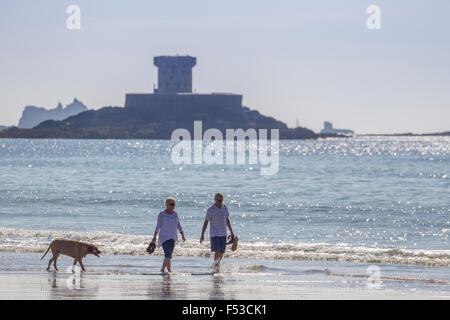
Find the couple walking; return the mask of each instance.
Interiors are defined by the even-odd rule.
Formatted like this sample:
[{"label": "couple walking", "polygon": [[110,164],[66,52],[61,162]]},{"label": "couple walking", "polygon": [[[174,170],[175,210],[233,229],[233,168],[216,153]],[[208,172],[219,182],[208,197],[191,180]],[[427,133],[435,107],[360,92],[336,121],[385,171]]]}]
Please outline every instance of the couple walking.
[{"label": "couple walking", "polygon": [[[216,193],[214,198],[215,202],[207,211],[200,239],[201,244],[204,240],[204,234],[210,222],[210,240],[211,252],[215,252],[213,269],[214,273],[219,271],[220,262],[225,252],[227,237],[227,226],[230,232],[230,237],[234,239],[234,236],[229,218],[229,213],[227,207],[223,203],[223,195],[220,193]],[[152,241],[153,245],[156,245],[156,238],[159,232],[158,241],[158,247],[162,247],[164,251],[164,258],[161,272],[165,272],[165,268],[171,273],[171,261],[172,255],[177,239],[177,229],[180,233],[184,242],[186,240],[175,208],[176,202],[174,198],[170,197],[165,200],[166,209],[159,213],[158,219],[154,234]]]}]

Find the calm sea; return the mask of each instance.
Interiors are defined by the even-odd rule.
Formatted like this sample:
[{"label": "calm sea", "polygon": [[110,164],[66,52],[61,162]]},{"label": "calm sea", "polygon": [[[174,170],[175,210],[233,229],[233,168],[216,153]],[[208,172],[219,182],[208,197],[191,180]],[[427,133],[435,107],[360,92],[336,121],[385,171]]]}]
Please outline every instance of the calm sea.
[{"label": "calm sea", "polygon": [[157,217],[167,196],[174,196],[177,200],[176,208],[188,240],[183,246],[183,256],[203,257],[209,252],[198,243],[206,210],[212,204],[214,192],[222,192],[230,212],[234,230],[242,242],[235,256],[241,259],[304,260],[339,261],[439,266],[450,267],[450,137],[360,137],[345,139],[330,139],[314,141],[293,140],[280,142],[279,172],[271,176],[260,176],[259,165],[174,165],[171,160],[171,149],[176,143],[169,141],[133,140],[44,140],[0,139],[0,251],[15,252],[42,252],[52,238],[62,236],[96,242],[106,253],[142,255],[155,227]]}]

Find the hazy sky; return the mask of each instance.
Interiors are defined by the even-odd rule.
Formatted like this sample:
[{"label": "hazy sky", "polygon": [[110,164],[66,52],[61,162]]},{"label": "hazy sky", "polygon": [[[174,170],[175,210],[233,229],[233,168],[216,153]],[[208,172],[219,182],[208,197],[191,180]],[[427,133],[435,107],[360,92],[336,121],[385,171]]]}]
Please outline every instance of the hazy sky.
[{"label": "hazy sky", "polygon": [[[320,131],[324,120],[331,120],[336,128],[352,128],[358,133],[407,132],[432,132],[450,130],[450,1],[376,0],[253,1],[237,0],[218,1],[214,0],[167,1],[57,0],[0,0],[0,125],[17,125],[25,104],[54,108],[59,101],[66,105],[76,96],[90,108],[98,109],[104,106],[123,106],[126,93],[151,93],[158,78],[152,57],[158,55],[187,54],[197,57],[197,66],[193,69],[194,87],[197,92],[230,92],[242,94],[244,105],[294,126],[297,117],[301,126]],[[81,8],[81,30],[70,30],[66,28],[67,7],[74,4]],[[373,4],[381,7],[381,30],[369,30],[366,25],[368,6]]]}]

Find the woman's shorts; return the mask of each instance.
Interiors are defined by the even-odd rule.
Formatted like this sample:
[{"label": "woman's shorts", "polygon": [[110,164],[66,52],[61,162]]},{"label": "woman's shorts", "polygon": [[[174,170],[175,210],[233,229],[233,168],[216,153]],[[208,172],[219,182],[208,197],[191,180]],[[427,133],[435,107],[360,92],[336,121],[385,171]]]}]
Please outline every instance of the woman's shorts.
[{"label": "woman's shorts", "polygon": [[169,239],[162,243],[162,247],[164,251],[164,254],[165,258],[171,259],[172,258],[172,254],[175,246],[175,240],[173,239]]},{"label": "woman's shorts", "polygon": [[210,238],[211,242],[211,251],[218,251],[224,253],[225,253],[226,247],[226,236],[221,236],[217,237],[212,237]]}]

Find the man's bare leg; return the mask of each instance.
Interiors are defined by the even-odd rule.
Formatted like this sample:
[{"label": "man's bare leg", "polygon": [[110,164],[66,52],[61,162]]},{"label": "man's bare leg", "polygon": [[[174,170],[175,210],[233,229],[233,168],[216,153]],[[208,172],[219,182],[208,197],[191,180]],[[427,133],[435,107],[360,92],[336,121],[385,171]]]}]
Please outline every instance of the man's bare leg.
[{"label": "man's bare leg", "polygon": [[215,272],[219,272],[219,270],[220,262],[223,256],[223,253],[219,251],[215,251],[215,254],[213,266],[213,271]]}]

